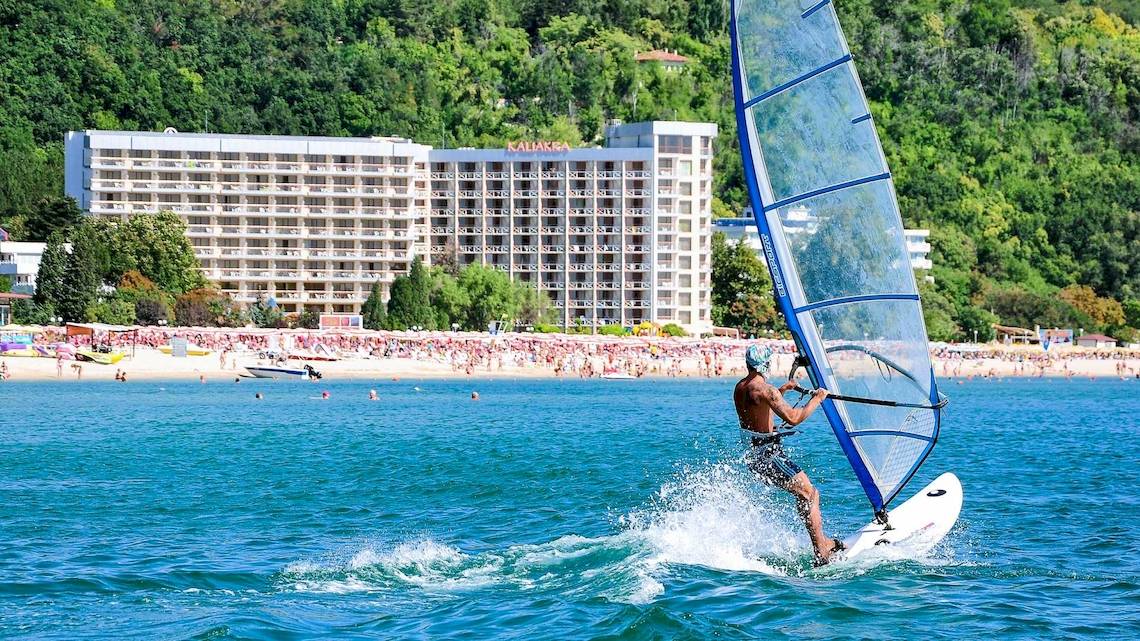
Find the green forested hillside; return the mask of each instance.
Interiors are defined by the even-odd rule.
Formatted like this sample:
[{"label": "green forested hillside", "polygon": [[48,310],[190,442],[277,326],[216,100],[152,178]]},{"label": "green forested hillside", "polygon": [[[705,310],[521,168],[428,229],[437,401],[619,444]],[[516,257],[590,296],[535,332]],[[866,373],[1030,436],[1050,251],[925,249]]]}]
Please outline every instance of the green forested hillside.
[{"label": "green forested hillside", "polygon": [[[0,0],[0,224],[18,238],[39,233],[62,191],[62,132],[82,128],[156,129],[172,125],[182,131],[347,135],[404,135],[436,146],[491,145],[526,135],[597,142],[607,119],[701,119],[721,125],[717,154],[718,212],[738,210],[745,204],[735,135],[724,0],[190,0]],[[1140,325],[1140,282],[1140,34],[1140,4],[1129,0],[893,0],[835,0],[888,153],[907,223],[932,228],[936,284],[926,295],[932,334],[944,339],[988,325],[990,310],[1010,324],[1077,325],[1127,333],[1125,324]],[[679,74],[634,62],[635,53],[654,48],[675,49],[692,60]]]}]

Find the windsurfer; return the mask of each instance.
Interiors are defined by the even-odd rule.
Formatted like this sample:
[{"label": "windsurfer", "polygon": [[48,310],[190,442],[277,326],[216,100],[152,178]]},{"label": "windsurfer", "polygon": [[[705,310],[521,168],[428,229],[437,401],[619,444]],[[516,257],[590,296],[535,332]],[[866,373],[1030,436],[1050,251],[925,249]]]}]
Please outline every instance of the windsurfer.
[{"label": "windsurfer", "polygon": [[811,415],[828,395],[827,390],[821,388],[814,391],[808,403],[800,408],[790,406],[782,395],[797,386],[791,379],[779,387],[769,384],[766,379],[772,356],[771,348],[752,345],[747,349],[745,357],[748,374],[735,385],[734,401],[741,428],[751,433],[751,447],[747,455],[748,466],[765,482],[783,489],[796,496],[797,509],[803,519],[813,546],[816,565],[826,564],[834,552],[843,549],[842,541],[824,535],[820,510],[819,493],[807,476],[786,454],[780,443],[782,435],[777,432],[773,418],[774,414],[793,426],[801,423]]}]

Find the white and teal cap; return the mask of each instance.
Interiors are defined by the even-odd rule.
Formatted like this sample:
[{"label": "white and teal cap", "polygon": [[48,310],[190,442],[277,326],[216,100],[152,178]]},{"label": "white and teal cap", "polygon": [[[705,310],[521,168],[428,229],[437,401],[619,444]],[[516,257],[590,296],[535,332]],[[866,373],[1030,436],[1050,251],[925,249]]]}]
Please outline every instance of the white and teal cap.
[{"label": "white and teal cap", "polygon": [[766,373],[769,368],[773,351],[771,347],[755,345],[750,345],[745,352],[745,360],[748,367],[757,371],[762,374]]}]

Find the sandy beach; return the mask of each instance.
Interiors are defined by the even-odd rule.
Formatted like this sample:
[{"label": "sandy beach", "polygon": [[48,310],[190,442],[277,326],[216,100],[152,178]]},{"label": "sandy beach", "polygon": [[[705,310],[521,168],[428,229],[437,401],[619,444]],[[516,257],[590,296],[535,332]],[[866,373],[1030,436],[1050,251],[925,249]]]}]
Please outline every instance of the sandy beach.
[{"label": "sandy beach", "polygon": [[[107,339],[124,358],[113,365],[50,358],[0,355],[0,373],[6,372],[7,380],[113,380],[120,371],[132,380],[200,379],[206,382],[229,381],[249,375],[245,366],[287,363],[291,368],[309,364],[329,379],[456,378],[527,378],[544,377],[589,378],[602,376],[667,377],[727,377],[745,374],[741,354],[750,341],[729,339],[659,338],[513,334],[498,336],[443,332],[381,332],[329,333],[314,331],[153,329]],[[1133,378],[1140,375],[1140,352],[1072,347],[1055,348],[1047,352],[1033,346],[935,344],[931,346],[936,375],[944,379],[1043,377]],[[795,345],[786,340],[760,340],[776,352],[772,371],[780,378],[790,369]],[[159,350],[177,335],[210,352],[205,355],[177,357]],[[36,344],[53,345],[65,340],[82,346],[88,337],[68,337],[49,331],[36,334]]]}]

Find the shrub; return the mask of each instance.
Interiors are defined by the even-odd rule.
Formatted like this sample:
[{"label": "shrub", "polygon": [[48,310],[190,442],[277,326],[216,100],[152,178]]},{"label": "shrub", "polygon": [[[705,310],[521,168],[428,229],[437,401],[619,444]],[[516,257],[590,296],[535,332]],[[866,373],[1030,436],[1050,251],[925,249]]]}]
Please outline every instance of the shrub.
[{"label": "shrub", "polygon": [[661,328],[661,333],[667,336],[674,337],[682,337],[687,336],[687,332],[680,326],[675,323],[668,323]]},{"label": "shrub", "polygon": [[601,326],[598,331],[598,334],[609,336],[625,336],[629,334],[625,327],[615,324]]}]

